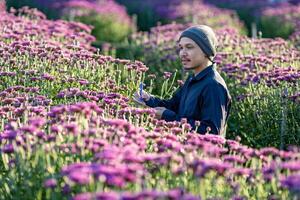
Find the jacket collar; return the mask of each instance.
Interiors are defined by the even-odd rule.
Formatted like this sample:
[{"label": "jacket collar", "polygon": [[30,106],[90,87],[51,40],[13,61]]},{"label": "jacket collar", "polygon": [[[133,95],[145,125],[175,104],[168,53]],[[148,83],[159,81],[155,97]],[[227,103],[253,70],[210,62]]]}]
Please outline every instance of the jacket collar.
[{"label": "jacket collar", "polygon": [[198,81],[202,79],[212,71],[214,70],[215,66],[215,64],[213,64],[207,67],[196,75],[197,76],[192,75],[191,79],[192,77],[191,81]]}]

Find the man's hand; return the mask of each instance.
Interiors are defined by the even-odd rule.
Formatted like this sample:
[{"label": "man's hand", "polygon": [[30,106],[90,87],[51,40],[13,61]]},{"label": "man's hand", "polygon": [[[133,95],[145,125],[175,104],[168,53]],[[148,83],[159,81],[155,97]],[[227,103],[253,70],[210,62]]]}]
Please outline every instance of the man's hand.
[{"label": "man's hand", "polygon": [[154,108],[156,112],[155,113],[155,117],[159,119],[161,119],[163,112],[167,109],[164,107],[156,107]]},{"label": "man's hand", "polygon": [[139,95],[141,94],[137,91],[138,92],[135,92],[133,96],[133,100],[139,104],[144,105],[145,107],[145,104],[146,106],[145,101],[148,101],[150,98],[151,97],[150,94],[146,93],[148,92],[142,91],[142,95]]}]

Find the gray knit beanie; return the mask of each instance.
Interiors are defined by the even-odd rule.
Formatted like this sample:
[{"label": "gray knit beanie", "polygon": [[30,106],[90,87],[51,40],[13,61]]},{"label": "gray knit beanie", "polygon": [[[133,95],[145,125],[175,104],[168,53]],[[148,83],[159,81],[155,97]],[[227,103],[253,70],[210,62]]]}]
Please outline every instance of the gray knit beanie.
[{"label": "gray knit beanie", "polygon": [[214,59],[212,58],[216,55],[216,51],[217,41],[216,36],[214,32],[209,26],[203,25],[198,25],[200,26],[195,26],[188,28],[181,33],[179,40],[179,42],[182,37],[186,37],[192,39],[201,49],[209,58],[210,59]]}]

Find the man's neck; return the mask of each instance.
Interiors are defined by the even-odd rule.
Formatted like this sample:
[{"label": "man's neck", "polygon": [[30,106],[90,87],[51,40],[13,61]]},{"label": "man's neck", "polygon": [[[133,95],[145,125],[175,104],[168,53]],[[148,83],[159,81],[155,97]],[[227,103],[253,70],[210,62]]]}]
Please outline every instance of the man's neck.
[{"label": "man's neck", "polygon": [[197,67],[199,68],[194,69],[194,76],[196,76],[202,71],[211,65],[212,65],[212,62],[208,61],[210,62],[205,63],[205,65],[201,66]]}]

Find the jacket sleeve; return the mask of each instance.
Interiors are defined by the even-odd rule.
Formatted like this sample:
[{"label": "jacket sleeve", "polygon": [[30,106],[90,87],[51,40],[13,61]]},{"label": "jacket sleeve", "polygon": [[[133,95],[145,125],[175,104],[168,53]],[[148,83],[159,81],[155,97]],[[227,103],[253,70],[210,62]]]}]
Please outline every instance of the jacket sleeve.
[{"label": "jacket sleeve", "polygon": [[[210,84],[204,89],[202,95],[201,94],[198,101],[199,105],[198,106],[200,110],[200,125],[197,130],[198,133],[203,134],[207,133],[207,129],[209,126],[211,130],[210,133],[215,134],[220,134],[224,131],[223,129],[225,125],[226,121],[227,111],[227,97],[226,90],[221,86],[217,84]],[[176,113],[170,110],[165,110],[163,113],[162,118],[168,121],[172,121],[176,120],[179,121],[181,120]],[[196,120],[191,118],[187,118],[188,123],[191,125],[193,130],[197,129],[196,128],[195,123]]]},{"label": "jacket sleeve", "polygon": [[164,107],[172,111],[177,112],[180,102],[181,95],[182,93],[183,87],[180,87],[173,95],[170,99],[165,99],[167,100],[156,98],[158,97],[149,97],[151,98],[147,101],[145,101],[146,105],[152,107]]}]

